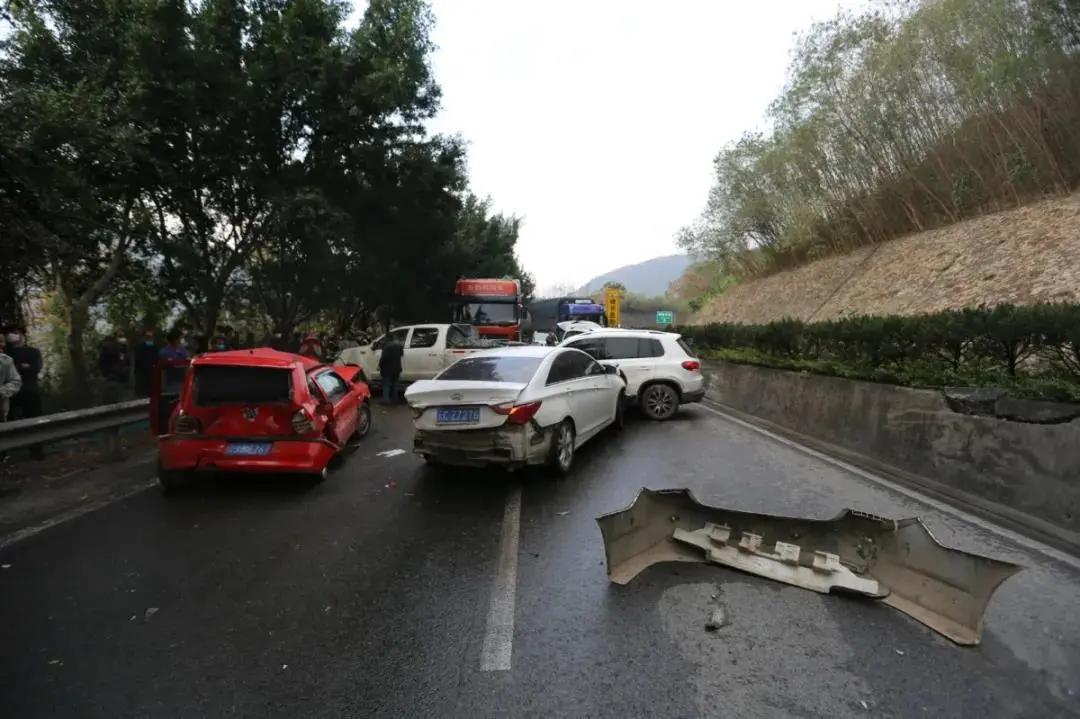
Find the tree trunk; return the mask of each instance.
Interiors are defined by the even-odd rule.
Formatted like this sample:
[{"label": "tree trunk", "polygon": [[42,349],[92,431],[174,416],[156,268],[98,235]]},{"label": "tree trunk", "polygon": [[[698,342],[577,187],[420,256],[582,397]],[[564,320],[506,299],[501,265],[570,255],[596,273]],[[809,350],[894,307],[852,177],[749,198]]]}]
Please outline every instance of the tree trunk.
[{"label": "tree trunk", "polygon": [[72,378],[75,387],[86,388],[89,383],[89,370],[86,359],[83,341],[85,329],[88,323],[89,317],[88,308],[81,303],[74,303],[68,302],[69,320],[69,332],[67,338],[67,343],[71,362]]}]

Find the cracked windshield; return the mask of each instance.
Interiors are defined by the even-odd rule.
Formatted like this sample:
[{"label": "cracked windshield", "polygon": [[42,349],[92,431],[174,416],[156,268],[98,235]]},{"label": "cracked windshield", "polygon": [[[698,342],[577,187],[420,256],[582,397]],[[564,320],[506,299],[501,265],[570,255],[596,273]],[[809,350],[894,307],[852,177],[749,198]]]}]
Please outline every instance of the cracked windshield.
[{"label": "cracked windshield", "polygon": [[5,717],[1080,717],[1080,4],[1075,0],[514,0],[0,0],[0,617],[0,703]]}]

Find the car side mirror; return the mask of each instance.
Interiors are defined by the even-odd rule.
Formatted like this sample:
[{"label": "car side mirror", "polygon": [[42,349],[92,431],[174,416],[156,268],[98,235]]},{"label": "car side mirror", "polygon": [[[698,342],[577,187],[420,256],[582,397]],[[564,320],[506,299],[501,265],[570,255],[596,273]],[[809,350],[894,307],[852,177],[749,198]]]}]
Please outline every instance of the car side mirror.
[{"label": "car side mirror", "polygon": [[618,365],[604,365],[605,374],[610,375],[617,375],[619,371]]}]

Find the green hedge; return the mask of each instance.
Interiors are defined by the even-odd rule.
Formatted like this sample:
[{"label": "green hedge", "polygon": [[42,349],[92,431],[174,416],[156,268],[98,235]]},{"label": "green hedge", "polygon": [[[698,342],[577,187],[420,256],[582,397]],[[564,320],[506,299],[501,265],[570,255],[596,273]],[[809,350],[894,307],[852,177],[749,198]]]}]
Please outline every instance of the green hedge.
[{"label": "green hedge", "polygon": [[1011,387],[1024,396],[1080,400],[1080,304],[1043,304],[1019,306],[1005,304],[989,308],[969,309],[916,316],[860,316],[827,322],[809,323],[789,319],[758,325],[719,323],[678,328],[703,353],[728,360],[909,385],[931,387],[957,385]]}]

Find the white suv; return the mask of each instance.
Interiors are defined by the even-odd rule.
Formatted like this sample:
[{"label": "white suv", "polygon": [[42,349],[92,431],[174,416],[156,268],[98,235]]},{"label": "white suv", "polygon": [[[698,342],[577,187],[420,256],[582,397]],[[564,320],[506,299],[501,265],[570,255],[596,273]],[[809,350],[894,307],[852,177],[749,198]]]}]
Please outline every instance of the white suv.
[{"label": "white suv", "polygon": [[635,398],[645,414],[652,419],[665,420],[674,415],[680,403],[698,402],[704,396],[705,390],[700,362],[679,334],[648,330],[601,329],[565,339],[560,345],[583,350],[602,364],[616,365],[625,377],[627,384],[626,391],[628,398]]}]

